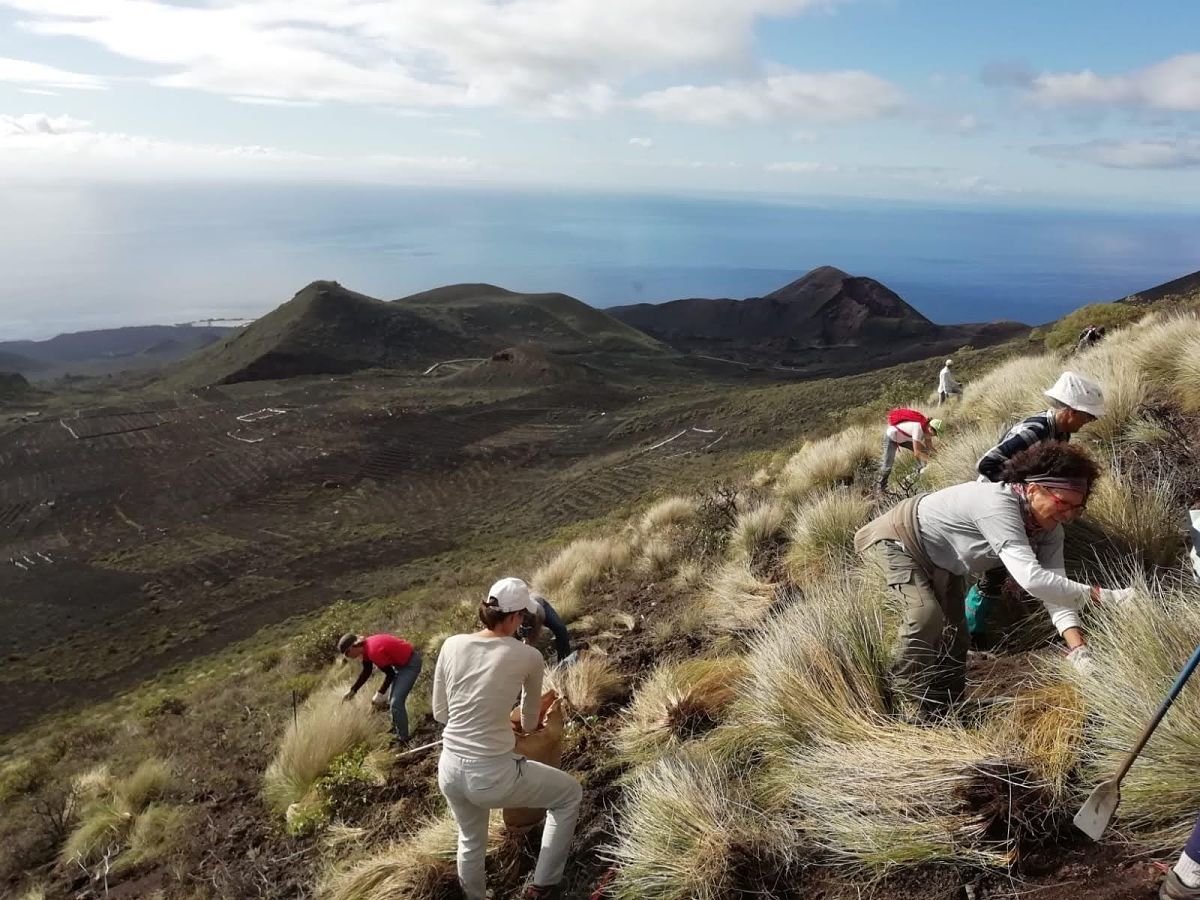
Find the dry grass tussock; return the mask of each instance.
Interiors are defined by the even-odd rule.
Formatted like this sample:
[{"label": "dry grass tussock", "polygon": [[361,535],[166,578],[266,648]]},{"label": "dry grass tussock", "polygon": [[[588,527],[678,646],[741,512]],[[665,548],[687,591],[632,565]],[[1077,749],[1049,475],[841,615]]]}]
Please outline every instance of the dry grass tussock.
[{"label": "dry grass tussock", "polygon": [[552,689],[569,704],[571,710],[586,715],[594,715],[607,703],[621,695],[625,686],[625,680],[606,655],[590,650],[580,653],[573,665],[548,667],[544,680],[544,689]]},{"label": "dry grass tussock", "polygon": [[1099,348],[1073,364],[1075,371],[1092,378],[1102,385],[1105,398],[1105,415],[1088,426],[1084,434],[1089,442],[1110,442],[1116,440],[1135,420],[1149,393],[1149,386],[1136,362],[1130,359],[1125,341],[1119,339],[1113,344],[1101,344]]},{"label": "dry grass tussock", "polygon": [[1180,376],[1179,364],[1183,357],[1193,355],[1193,351],[1185,348],[1200,337],[1200,323],[1192,316],[1157,316],[1149,317],[1136,325],[1106,339],[1105,344],[1116,339],[1124,345],[1128,356],[1138,367],[1143,377],[1153,388],[1174,392]]},{"label": "dry grass tussock", "polygon": [[788,460],[778,478],[777,489],[780,495],[789,502],[798,503],[813,492],[838,485],[848,485],[854,482],[859,472],[876,466],[880,456],[883,436],[882,427],[854,426],[830,437],[807,443]]},{"label": "dry grass tussock", "polygon": [[[750,896],[771,883],[788,868],[794,843],[750,803],[745,791],[726,768],[682,755],[663,759],[641,773],[626,790],[625,804],[613,843],[605,853],[619,867],[609,893],[618,900],[723,900],[741,891]],[[747,883],[746,878],[761,879],[761,884]]]},{"label": "dry grass tussock", "polygon": [[656,502],[646,510],[639,523],[639,529],[643,535],[650,535],[662,530],[683,525],[690,521],[697,512],[698,502],[693,498],[674,496]]},{"label": "dry grass tussock", "polygon": [[1175,499],[1176,493],[1170,473],[1163,471],[1139,477],[1114,460],[1089,498],[1087,518],[1083,525],[1085,533],[1091,528],[1099,529],[1109,545],[1110,551],[1136,561],[1149,568],[1175,566],[1183,550],[1183,514]]},{"label": "dry grass tussock", "polygon": [[1048,408],[1049,402],[1042,393],[1052,386],[1065,367],[1056,356],[1045,354],[1037,356],[1016,358],[1002,364],[965,387],[963,403],[955,415],[955,421],[971,420],[996,434],[1004,426],[1010,425],[1025,417]]},{"label": "dry grass tussock", "polygon": [[374,715],[366,697],[360,696],[348,702],[342,700],[342,689],[327,688],[311,696],[300,711],[295,721],[289,723],[279,747],[264,776],[264,798],[277,813],[283,814],[290,805],[303,799],[319,778],[327,772],[333,760],[361,743],[378,738],[383,732],[383,718]]},{"label": "dry grass tussock", "polygon": [[1023,841],[1044,838],[1048,814],[1054,805],[1051,788],[1015,761],[1021,750],[979,733],[951,726],[927,728],[897,722],[877,723],[861,741],[825,736],[808,745],[786,748],[774,761],[780,786],[787,791],[796,826],[807,841],[822,848],[832,861],[875,875],[894,867],[944,862],[990,866],[1011,865]]},{"label": "dry grass tussock", "polygon": [[862,572],[853,571],[813,584],[805,594],[762,628],[751,640],[744,694],[736,712],[740,725],[758,734],[760,742],[770,745],[801,744],[822,736],[849,741],[871,735],[888,713],[886,687],[891,661],[890,636],[885,614],[886,590]]},{"label": "dry grass tussock", "polygon": [[[1200,588],[1166,589],[1160,583],[1119,608],[1104,608],[1095,615],[1088,638],[1100,677],[1083,677],[1064,665],[1064,674],[1073,680],[1094,723],[1083,749],[1086,771],[1093,784],[1111,776],[1155,710],[1194,649],[1200,629]],[[1124,780],[1116,822],[1126,836],[1155,853],[1174,851],[1184,843],[1196,819],[1195,799],[1200,785],[1195,765],[1200,727],[1200,693],[1191,686],[1182,692]]]},{"label": "dry grass tussock", "polygon": [[784,559],[785,568],[792,582],[803,587],[829,575],[846,569],[854,560],[853,538],[855,533],[870,517],[872,505],[865,497],[849,488],[835,487],[812,497],[798,508],[791,524],[789,535],[790,541]]},{"label": "dry grass tussock", "polygon": [[588,538],[574,541],[535,573],[532,584],[536,590],[550,599],[556,610],[565,622],[571,622],[581,614],[585,593],[600,580],[625,568],[631,562],[632,552],[628,543],[620,537]]},{"label": "dry grass tussock", "polygon": [[740,684],[746,666],[740,657],[716,657],[660,665],[639,687],[631,704],[624,714],[614,742],[619,754],[637,761],[654,759],[707,732],[722,722],[730,705],[740,692]]},{"label": "dry grass tussock", "polygon": [[702,608],[710,627],[715,630],[726,632],[740,632],[757,628],[766,618],[776,600],[776,585],[759,578],[752,572],[748,560],[733,560],[724,564],[712,574],[709,588],[702,596]]},{"label": "dry grass tussock", "polygon": [[768,551],[781,540],[784,534],[787,511],[783,503],[767,500],[739,514],[730,537],[729,548],[731,558],[756,562],[764,552]]},{"label": "dry grass tussock", "polygon": [[[429,819],[410,836],[346,867],[329,873],[320,886],[318,896],[325,900],[447,900],[461,897],[455,870],[455,859],[457,848],[457,825],[448,813],[440,817]],[[503,826],[497,810],[490,821],[489,842],[493,847],[499,843]]]},{"label": "dry grass tussock", "polygon": [[980,458],[999,442],[1000,430],[989,425],[966,424],[961,428],[955,428],[947,440],[937,442],[933,458],[923,476],[932,491],[975,480],[978,476],[977,465]]},{"label": "dry grass tussock", "polygon": [[1006,745],[1019,748],[1021,758],[1027,762],[1035,776],[1045,783],[1055,796],[1066,802],[1070,795],[1071,780],[1078,767],[1083,744],[1084,709],[1081,694],[1071,683],[1045,677],[1042,683],[1019,692],[999,712],[989,724],[996,740]]},{"label": "dry grass tussock", "polygon": [[[160,813],[152,812],[151,801],[164,795],[171,786],[173,777],[169,764],[164,760],[153,758],[143,761],[128,777],[113,779],[104,766],[84,773],[74,781],[75,795],[82,803],[78,821],[60,849],[59,858],[64,863],[90,864],[105,856],[112,858],[124,851],[133,833],[146,837],[146,829],[159,819]],[[140,839],[141,859],[149,856],[147,842]],[[152,820],[139,828],[140,819],[149,812]]]}]

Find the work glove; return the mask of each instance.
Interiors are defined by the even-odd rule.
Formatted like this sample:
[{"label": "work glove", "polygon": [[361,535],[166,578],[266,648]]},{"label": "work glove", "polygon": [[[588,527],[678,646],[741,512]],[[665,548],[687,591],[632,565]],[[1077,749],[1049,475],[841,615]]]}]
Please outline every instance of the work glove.
[{"label": "work glove", "polygon": [[1081,674],[1089,674],[1093,671],[1095,664],[1090,648],[1085,645],[1081,645],[1068,652],[1067,659],[1075,668]]},{"label": "work glove", "polygon": [[1136,595],[1136,591],[1132,588],[1114,589],[1101,588],[1099,594],[1099,600],[1102,605],[1109,605],[1118,607],[1133,599]]},{"label": "work glove", "polygon": [[377,692],[372,696],[371,704],[376,710],[381,710],[386,708],[388,704],[388,695],[382,692]]}]

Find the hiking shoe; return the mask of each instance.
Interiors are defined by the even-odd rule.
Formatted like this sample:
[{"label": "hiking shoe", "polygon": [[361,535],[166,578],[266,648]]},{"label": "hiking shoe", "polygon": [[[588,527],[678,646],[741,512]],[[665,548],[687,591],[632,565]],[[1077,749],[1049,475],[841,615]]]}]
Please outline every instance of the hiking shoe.
[{"label": "hiking shoe", "polygon": [[525,888],[523,895],[523,900],[558,900],[561,896],[561,892],[558,885],[546,886],[540,886],[532,884]]},{"label": "hiking shoe", "polygon": [[1183,883],[1175,872],[1171,870],[1163,882],[1159,894],[1160,900],[1200,900],[1200,887],[1189,887]]}]

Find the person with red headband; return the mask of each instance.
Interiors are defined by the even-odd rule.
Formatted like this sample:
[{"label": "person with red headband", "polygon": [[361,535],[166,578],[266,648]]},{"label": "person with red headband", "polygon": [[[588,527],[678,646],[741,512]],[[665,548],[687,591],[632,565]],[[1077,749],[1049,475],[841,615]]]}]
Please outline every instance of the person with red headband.
[{"label": "person with red headband", "polygon": [[1067,646],[1070,662],[1085,670],[1092,665],[1079,613],[1087,601],[1122,603],[1132,594],[1131,589],[1113,590],[1073,581],[1065,575],[1063,525],[1082,515],[1100,469],[1087,451],[1070,443],[1041,443],[1007,460],[998,483],[970,482],[904,500],[858,531],[854,540],[857,551],[875,555],[890,588],[900,595],[906,612],[898,636],[892,675],[897,697],[913,717],[923,719],[942,717],[960,701],[965,690],[969,638],[965,615],[965,578],[1001,564],[1024,591],[1041,601]]}]

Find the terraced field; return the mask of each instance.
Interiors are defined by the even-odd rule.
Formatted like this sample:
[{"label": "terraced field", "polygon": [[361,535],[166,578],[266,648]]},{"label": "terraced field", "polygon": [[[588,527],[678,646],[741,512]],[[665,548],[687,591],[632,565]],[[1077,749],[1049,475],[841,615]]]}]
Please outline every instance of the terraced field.
[{"label": "terraced field", "polygon": [[24,421],[0,436],[0,617],[23,624],[0,635],[0,651],[8,659],[0,678],[0,731],[16,729],[43,712],[109,694],[294,615],[384,584],[397,588],[434,566],[437,555],[467,546],[487,547],[515,537],[547,536],[565,525],[602,515],[672,484],[720,471],[720,453],[745,448],[711,420],[710,410],[729,400],[731,383],[656,385],[650,395],[577,386],[464,390],[428,379],[380,374],[241,385],[126,406],[98,405]]}]

